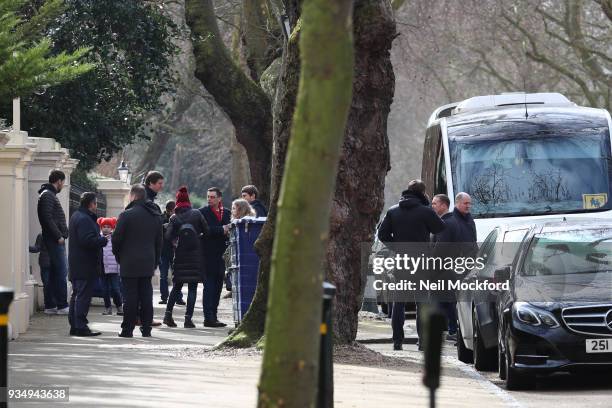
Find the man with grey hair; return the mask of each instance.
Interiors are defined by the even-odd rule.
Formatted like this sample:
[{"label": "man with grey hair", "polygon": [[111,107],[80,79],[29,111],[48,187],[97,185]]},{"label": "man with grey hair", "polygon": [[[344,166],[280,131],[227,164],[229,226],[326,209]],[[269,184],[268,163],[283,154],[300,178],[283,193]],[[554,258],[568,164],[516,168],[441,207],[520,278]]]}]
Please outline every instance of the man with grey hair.
[{"label": "man with grey hair", "polygon": [[[444,216],[444,220],[446,227],[442,232],[435,235],[434,240],[436,247],[434,253],[441,257],[449,256],[454,257],[472,257],[476,255],[478,248],[476,243],[477,237],[475,223],[470,212],[472,202],[470,195],[464,192],[459,192],[455,198],[455,204],[453,212]],[[448,321],[448,333],[447,340],[455,341],[457,328],[456,302],[454,301],[454,293],[447,293],[440,303],[440,307],[445,311]],[[454,279],[458,277],[453,271],[448,271],[449,277]]]},{"label": "man with grey hair", "polygon": [[162,248],[162,222],[161,213],[158,206],[151,201],[147,200],[145,187],[141,185],[133,185],[130,192],[130,203],[123,212],[119,215],[116,228],[112,236],[113,252],[120,266],[120,273],[124,291],[124,313],[120,337],[132,337],[138,317],[140,317],[142,337],[151,337],[151,326],[153,318],[153,292],[151,279],[159,262]]}]

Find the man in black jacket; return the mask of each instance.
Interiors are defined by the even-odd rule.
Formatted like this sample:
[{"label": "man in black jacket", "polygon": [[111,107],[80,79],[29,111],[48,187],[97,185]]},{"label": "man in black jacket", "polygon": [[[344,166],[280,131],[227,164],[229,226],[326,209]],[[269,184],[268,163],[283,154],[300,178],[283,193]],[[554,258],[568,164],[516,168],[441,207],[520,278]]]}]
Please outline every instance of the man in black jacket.
[{"label": "man in black jacket", "polygon": [[69,261],[70,279],[73,289],[69,309],[70,335],[79,336],[96,336],[102,333],[91,331],[87,325],[87,318],[95,280],[102,274],[102,249],[107,243],[107,238],[101,236],[96,214],[97,205],[95,192],[86,192],[81,195],[79,208],[72,216],[70,220],[69,239]]},{"label": "man in black jacket", "polygon": [[39,196],[37,208],[38,217],[41,228],[44,243],[50,257],[49,278],[48,284],[51,286],[47,292],[52,294],[50,301],[45,307],[45,314],[69,314],[69,309],[67,299],[67,271],[65,241],[68,237],[68,228],[66,224],[66,217],[57,195],[63,188],[66,177],[62,171],[53,169],[50,173],[47,185],[43,184],[38,192]]},{"label": "man in black jacket", "polygon": [[203,297],[203,303],[205,319],[204,324],[207,327],[223,327],[227,325],[217,320],[217,311],[223,282],[225,267],[223,255],[228,245],[227,236],[231,219],[231,212],[223,207],[222,202],[222,194],[220,189],[213,187],[208,189],[207,194],[208,206],[199,209],[206,221],[209,228],[209,235],[204,238],[203,245],[203,249],[205,260],[205,273]]},{"label": "man in black jacket", "polygon": [[[401,251],[401,244],[410,243],[429,243],[431,234],[436,234],[444,229],[444,223],[429,206],[429,200],[425,197],[426,185],[420,180],[413,180],[408,184],[408,188],[403,192],[399,203],[388,210],[378,230],[378,239],[392,250]],[[394,349],[401,350],[404,338],[405,302],[394,302],[392,313],[392,322]]]},{"label": "man in black jacket", "polygon": [[470,195],[464,192],[459,192],[455,198],[455,206],[451,216],[445,219],[447,228],[443,231],[435,236],[435,241],[440,245],[444,245],[441,243],[454,243],[452,246],[453,252],[450,256],[457,257],[474,257],[478,251],[477,240],[477,233],[474,220],[470,212],[471,206],[471,199]]},{"label": "man in black jacket", "polygon": [[267,210],[261,201],[258,199],[259,193],[258,189],[253,185],[247,185],[242,188],[241,193],[241,197],[249,202],[251,206],[255,211],[257,217],[267,217]]},{"label": "man in black jacket", "polygon": [[150,337],[153,317],[153,292],[151,280],[160,261],[162,242],[162,223],[161,213],[156,205],[146,199],[145,187],[141,185],[133,185],[130,194],[130,203],[119,216],[116,228],[112,236],[113,252],[120,267],[120,271],[125,297],[121,337],[132,337],[139,313],[140,315],[142,337]]},{"label": "man in black jacket", "polygon": [[[434,255],[443,258],[449,253],[450,244],[438,244],[443,237],[448,235],[453,229],[454,222],[452,219],[454,214],[449,212],[450,200],[448,196],[444,194],[438,194],[432,198],[432,208],[445,223],[446,227],[441,233],[433,235],[432,240],[433,244],[439,247],[434,249]],[[452,291],[446,291],[444,292],[438,292],[440,301],[439,305],[441,309],[447,317],[447,323],[448,331],[447,340],[456,341],[457,323],[456,303]],[[438,278],[446,281],[456,279],[454,271],[446,271],[442,269]]]}]

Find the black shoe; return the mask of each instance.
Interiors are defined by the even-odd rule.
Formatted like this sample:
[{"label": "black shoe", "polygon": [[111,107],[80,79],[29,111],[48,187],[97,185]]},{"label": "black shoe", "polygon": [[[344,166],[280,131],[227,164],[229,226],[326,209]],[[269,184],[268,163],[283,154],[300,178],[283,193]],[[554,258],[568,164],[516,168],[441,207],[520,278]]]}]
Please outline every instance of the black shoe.
[{"label": "black shoe", "polygon": [[205,319],[204,324],[204,326],[207,327],[212,327],[217,328],[224,327],[228,326],[226,324],[219,321],[218,320],[214,321],[206,321]]},{"label": "black shoe", "polygon": [[158,304],[167,304],[167,300],[162,299],[162,300],[159,301]]},{"label": "black shoe", "polygon": [[76,334],[76,329],[72,328],[70,328],[69,336],[70,335],[72,336]]},{"label": "black shoe", "polygon": [[177,327],[177,326],[172,317],[173,316],[166,314],[168,315],[165,315],[163,322],[166,326],[171,327]]},{"label": "black shoe", "polygon": [[193,323],[191,319],[192,318],[189,318],[185,317],[184,326],[184,328],[194,328],[196,327]]},{"label": "black shoe", "polygon": [[141,326],[140,330],[142,334],[142,337],[151,337],[151,330],[149,329],[143,329]]},{"label": "black shoe", "polygon": [[132,338],[134,334],[129,332],[123,331],[118,334],[118,337],[128,338]]},{"label": "black shoe", "polygon": [[176,301],[176,304],[179,305],[183,306],[187,304],[186,303],[183,299],[180,299]]},{"label": "black shoe", "polygon": [[403,350],[403,346],[402,343],[397,343],[396,341],[393,346],[393,350],[398,351]]},{"label": "black shoe", "polygon": [[89,329],[74,329],[74,334],[72,335],[79,337],[89,337],[98,336],[102,334],[101,332],[93,331]]}]

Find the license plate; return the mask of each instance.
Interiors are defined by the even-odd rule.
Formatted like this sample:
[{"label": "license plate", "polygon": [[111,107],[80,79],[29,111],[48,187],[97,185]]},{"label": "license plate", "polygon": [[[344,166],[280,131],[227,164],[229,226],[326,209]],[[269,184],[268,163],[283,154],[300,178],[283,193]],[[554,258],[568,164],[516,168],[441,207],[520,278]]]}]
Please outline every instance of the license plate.
[{"label": "license plate", "polygon": [[586,339],[586,353],[612,353],[612,339]]}]

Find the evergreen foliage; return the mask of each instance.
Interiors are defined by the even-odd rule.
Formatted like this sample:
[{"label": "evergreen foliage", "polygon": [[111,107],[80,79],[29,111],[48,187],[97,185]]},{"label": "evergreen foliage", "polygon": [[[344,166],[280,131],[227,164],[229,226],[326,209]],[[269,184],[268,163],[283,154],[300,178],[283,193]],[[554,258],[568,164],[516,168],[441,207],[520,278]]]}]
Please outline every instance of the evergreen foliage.
[{"label": "evergreen foliage", "polygon": [[90,48],[86,46],[74,47],[70,53],[57,48],[52,55],[53,44],[50,39],[44,37],[43,31],[63,12],[63,0],[47,0],[28,21],[20,14],[28,2],[24,0],[0,0],[0,99],[4,104],[17,97],[24,97],[49,87],[70,81],[94,69],[94,63],[83,63],[79,61],[89,52]]}]

